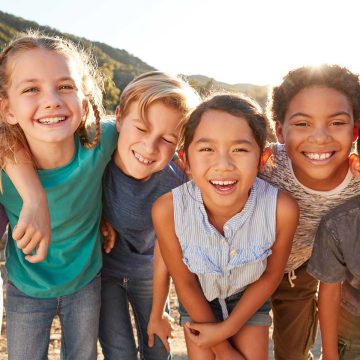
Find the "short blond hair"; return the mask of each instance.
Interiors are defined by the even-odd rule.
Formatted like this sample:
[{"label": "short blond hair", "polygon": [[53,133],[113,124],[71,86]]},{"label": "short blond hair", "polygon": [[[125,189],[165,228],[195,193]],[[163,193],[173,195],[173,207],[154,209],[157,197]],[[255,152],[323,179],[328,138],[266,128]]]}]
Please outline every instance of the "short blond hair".
[{"label": "short blond hair", "polygon": [[199,102],[199,96],[193,88],[184,80],[179,77],[158,71],[151,71],[143,74],[137,77],[130,82],[123,91],[121,95],[119,104],[121,117],[126,116],[132,103],[138,102],[138,115],[140,120],[146,123],[146,112],[149,106],[155,102],[159,101],[166,105],[177,109],[182,115],[179,127],[183,126],[190,112]]}]

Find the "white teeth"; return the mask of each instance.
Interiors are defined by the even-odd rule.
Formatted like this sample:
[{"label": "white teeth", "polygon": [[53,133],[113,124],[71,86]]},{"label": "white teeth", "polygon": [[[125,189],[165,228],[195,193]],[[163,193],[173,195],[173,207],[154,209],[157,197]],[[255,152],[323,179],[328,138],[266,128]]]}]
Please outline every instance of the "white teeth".
[{"label": "white teeth", "polygon": [[304,153],[309,159],[314,160],[325,160],[331,157],[332,153],[330,152],[328,153]]},{"label": "white teeth", "polygon": [[43,124],[52,124],[61,122],[65,120],[65,117],[53,117],[49,118],[46,118],[38,119],[38,123],[39,122]]},{"label": "white teeth", "polygon": [[134,151],[134,156],[141,162],[145,164],[150,164],[154,161],[149,160],[145,158],[139,154],[135,152]]},{"label": "white teeth", "polygon": [[225,181],[215,180],[211,180],[210,182],[215,185],[219,185],[221,186],[228,185],[232,185],[236,183],[236,181]]}]

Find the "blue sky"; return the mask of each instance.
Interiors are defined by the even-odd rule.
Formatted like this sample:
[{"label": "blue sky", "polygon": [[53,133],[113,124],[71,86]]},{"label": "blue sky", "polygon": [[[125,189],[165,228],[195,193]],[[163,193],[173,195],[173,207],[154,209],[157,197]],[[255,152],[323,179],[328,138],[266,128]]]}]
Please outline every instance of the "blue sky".
[{"label": "blue sky", "polygon": [[337,63],[349,67],[352,71],[360,72],[360,3],[356,0],[220,0],[65,0],[58,1],[48,0],[1,0],[1,10],[72,34],[107,43],[112,46],[124,49],[158,69],[175,73],[206,75],[230,83],[239,83],[272,84],[278,82],[285,73],[292,68],[306,64]]}]

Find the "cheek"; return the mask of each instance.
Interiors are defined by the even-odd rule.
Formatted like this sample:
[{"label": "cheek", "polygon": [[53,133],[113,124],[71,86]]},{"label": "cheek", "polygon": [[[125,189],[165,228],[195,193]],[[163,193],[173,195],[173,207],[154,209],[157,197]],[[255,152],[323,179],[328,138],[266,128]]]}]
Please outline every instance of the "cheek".
[{"label": "cheek", "polygon": [[293,147],[297,145],[299,143],[303,141],[304,141],[305,137],[301,133],[294,131],[288,131],[284,137],[284,143],[286,146],[287,147]]},{"label": "cheek", "polygon": [[122,136],[123,133],[121,132],[119,135],[117,143],[117,152],[122,156],[126,154],[129,150],[130,145],[129,140],[126,136]]},{"label": "cheek", "polygon": [[164,159],[164,161],[170,162],[169,161],[173,158],[176,148],[176,146],[171,146],[168,144],[163,143],[163,144],[160,145],[161,152]]}]

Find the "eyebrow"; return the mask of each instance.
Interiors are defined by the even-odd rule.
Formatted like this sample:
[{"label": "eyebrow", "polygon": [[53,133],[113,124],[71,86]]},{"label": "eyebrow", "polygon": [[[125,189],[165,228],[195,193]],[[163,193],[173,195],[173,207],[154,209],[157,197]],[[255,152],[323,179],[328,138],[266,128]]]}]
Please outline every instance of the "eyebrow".
[{"label": "eyebrow", "polygon": [[[249,145],[253,145],[253,143],[251,141],[243,139],[239,139],[232,142],[233,144],[238,145],[246,144]],[[214,139],[208,138],[199,138],[195,143],[195,144],[208,143],[214,143],[215,141]]]},{"label": "eyebrow", "polygon": [[[29,78],[31,79],[26,79],[19,82],[16,86],[16,88],[18,88],[24,84],[29,83],[35,83],[41,81],[41,79],[33,78]],[[64,81],[71,81],[75,84],[76,83],[74,79],[71,77],[61,77],[63,78],[59,78],[57,81],[61,82]]]},{"label": "eyebrow", "polygon": [[[293,114],[287,119],[289,120],[293,119],[295,117],[300,116],[310,118],[312,117],[308,114],[300,112],[298,112]],[[346,111],[340,111],[330,115],[329,117],[335,117],[340,115],[344,115],[349,117],[350,118],[351,118],[351,114],[350,114]]]}]

